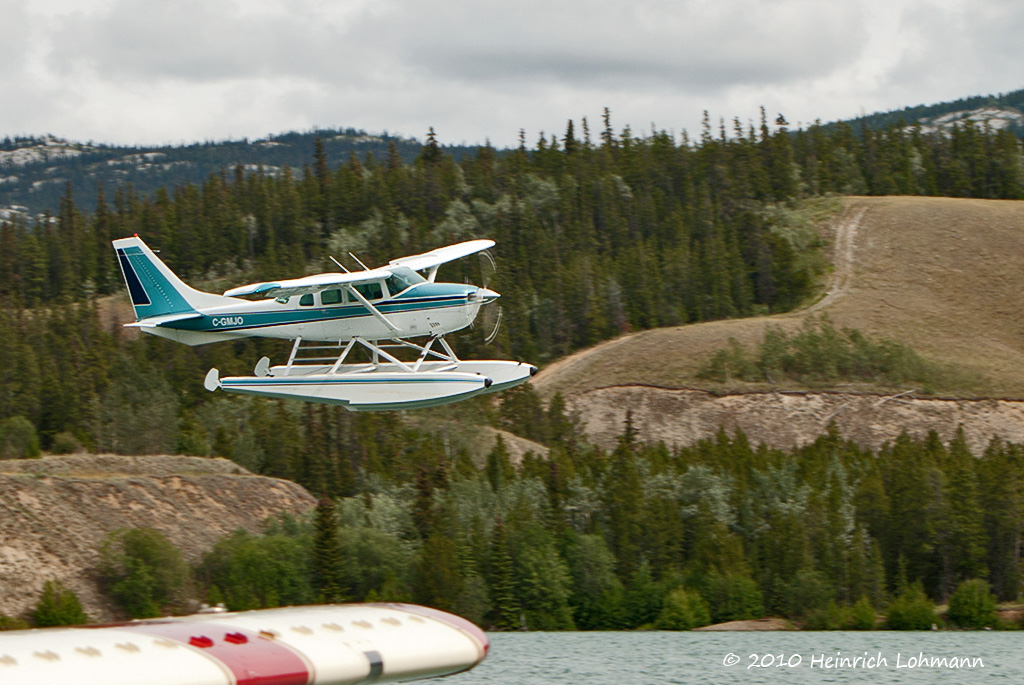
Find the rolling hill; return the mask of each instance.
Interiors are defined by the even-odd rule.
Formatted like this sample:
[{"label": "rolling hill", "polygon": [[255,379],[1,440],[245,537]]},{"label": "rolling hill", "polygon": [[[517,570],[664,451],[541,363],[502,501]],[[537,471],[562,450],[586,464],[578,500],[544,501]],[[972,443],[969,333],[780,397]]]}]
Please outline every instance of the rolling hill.
[{"label": "rolling hill", "polygon": [[[806,308],[785,315],[713,322],[640,332],[598,345],[546,367],[532,382],[544,398],[560,391],[583,416],[593,440],[612,445],[628,405],[649,439],[683,442],[708,436],[720,427],[745,429],[754,440],[785,446],[814,438],[833,419],[847,435],[875,447],[905,428],[916,432],[934,428],[947,438],[963,423],[976,450],[995,434],[1024,441],[1024,352],[1024,202],[911,197],[847,198],[843,213],[823,229],[832,235],[834,271],[821,299]],[[943,391],[944,398],[920,399],[922,388],[868,386],[853,384],[814,388],[781,378],[777,384],[734,381],[724,384],[700,380],[697,374],[715,351],[727,347],[732,337],[751,350],[771,325],[793,333],[809,318],[826,314],[838,328],[856,328],[868,336],[893,339],[914,349],[926,359],[958,369],[970,381]]]}]

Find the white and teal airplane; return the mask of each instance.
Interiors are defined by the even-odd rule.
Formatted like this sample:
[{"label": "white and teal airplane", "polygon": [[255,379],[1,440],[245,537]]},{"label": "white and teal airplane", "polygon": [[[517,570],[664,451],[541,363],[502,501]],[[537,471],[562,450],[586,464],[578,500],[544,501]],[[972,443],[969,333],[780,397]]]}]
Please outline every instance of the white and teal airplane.
[{"label": "white and teal airplane", "polygon": [[[113,241],[137,320],[126,325],[191,346],[254,336],[294,340],[287,364],[271,367],[267,358],[261,359],[254,376],[221,378],[216,369],[210,369],[205,382],[207,389],[338,404],[353,410],[401,409],[443,404],[521,384],[537,371],[532,365],[501,360],[460,361],[443,336],[472,325],[482,307],[500,297],[495,291],[473,285],[435,282],[440,265],[493,247],[492,240],[473,240],[394,260],[379,268],[319,274],[296,279],[258,283],[231,288],[222,295],[195,290],[180,280],[137,235]],[[345,363],[356,344],[370,350],[371,362],[362,364]],[[403,360],[389,351],[396,348],[415,351],[416,360]],[[412,343],[410,338],[428,338],[424,344]],[[298,356],[302,349],[321,356]],[[326,358],[323,350],[338,351]]]}]

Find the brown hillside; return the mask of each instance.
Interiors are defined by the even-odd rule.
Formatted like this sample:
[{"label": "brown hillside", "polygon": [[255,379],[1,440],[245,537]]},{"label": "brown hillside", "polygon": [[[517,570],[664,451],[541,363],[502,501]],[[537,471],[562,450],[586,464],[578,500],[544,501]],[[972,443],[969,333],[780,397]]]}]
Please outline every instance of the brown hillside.
[{"label": "brown hillside", "polygon": [[33,607],[46,580],[60,580],[77,593],[92,620],[108,620],[114,617],[93,580],[101,543],[106,533],[122,527],[152,527],[161,531],[192,561],[196,561],[221,538],[240,528],[258,532],[263,519],[282,512],[302,514],[315,504],[314,498],[296,483],[253,475],[228,460],[191,457],[126,457],[107,455],[77,455],[30,460],[0,461],[0,613],[15,617]]},{"label": "brown hillside", "polygon": [[[842,216],[824,229],[831,236],[835,269],[823,299],[809,308],[785,315],[705,323],[641,332],[610,341],[549,366],[532,381],[545,398],[560,390],[588,418],[606,424],[608,418],[588,417],[587,393],[602,387],[647,386],[711,390],[718,394],[773,390],[808,390],[791,382],[774,388],[764,384],[734,384],[724,387],[697,380],[696,373],[714,351],[727,346],[730,336],[751,348],[762,338],[767,324],[795,331],[807,317],[826,313],[838,327],[854,327],[869,335],[895,339],[930,359],[979,375],[982,381],[959,389],[957,396],[1024,399],[1024,202],[905,197],[869,198],[848,198]],[[911,391],[900,401],[909,401],[921,388],[882,388],[883,394]],[[829,389],[880,392],[877,388],[838,387]],[[672,421],[672,416],[650,416],[651,420]],[[697,432],[718,429],[702,425]],[[728,420],[717,425],[742,424]]]},{"label": "brown hillside", "polygon": [[986,396],[1024,397],[1024,202],[906,197],[848,198],[845,214],[828,229],[835,245],[835,275],[825,300],[805,310],[785,315],[721,321],[645,331],[609,341],[546,367],[532,382],[541,395],[570,394],[612,385],[641,384],[663,387],[710,387],[696,379],[695,372],[714,351],[726,345],[730,336],[748,345],[759,342],[768,323],[793,330],[810,314],[827,313],[838,327],[850,326],[868,334],[896,339],[935,361],[954,363],[978,371],[987,379]]}]

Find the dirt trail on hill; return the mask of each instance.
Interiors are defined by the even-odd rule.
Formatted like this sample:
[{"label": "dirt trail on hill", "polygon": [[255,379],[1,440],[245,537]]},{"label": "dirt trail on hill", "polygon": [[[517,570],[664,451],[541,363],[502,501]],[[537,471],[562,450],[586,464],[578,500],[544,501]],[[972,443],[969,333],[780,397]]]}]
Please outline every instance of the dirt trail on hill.
[{"label": "dirt trail on hill", "polygon": [[798,313],[803,315],[818,312],[833,305],[849,291],[853,280],[854,248],[858,228],[862,219],[867,211],[867,207],[859,206],[849,206],[838,222],[835,230],[834,245],[834,270],[824,297],[816,303]]}]

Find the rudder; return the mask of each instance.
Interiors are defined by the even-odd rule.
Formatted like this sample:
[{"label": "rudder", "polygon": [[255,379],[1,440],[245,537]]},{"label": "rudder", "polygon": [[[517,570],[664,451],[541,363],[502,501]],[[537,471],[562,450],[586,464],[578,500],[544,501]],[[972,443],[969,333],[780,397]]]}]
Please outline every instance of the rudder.
[{"label": "rudder", "polygon": [[136,236],[113,241],[123,277],[128,288],[136,316],[139,321],[153,317],[194,312],[198,307],[214,305],[227,298],[195,290],[184,283],[165,265],[141,239]]}]

